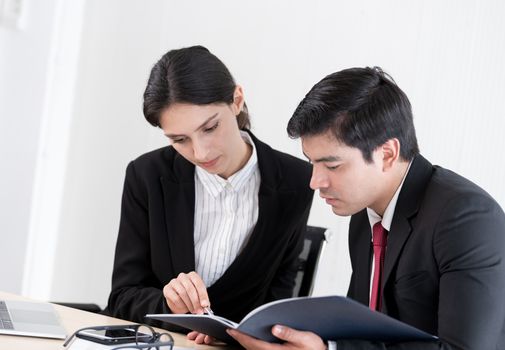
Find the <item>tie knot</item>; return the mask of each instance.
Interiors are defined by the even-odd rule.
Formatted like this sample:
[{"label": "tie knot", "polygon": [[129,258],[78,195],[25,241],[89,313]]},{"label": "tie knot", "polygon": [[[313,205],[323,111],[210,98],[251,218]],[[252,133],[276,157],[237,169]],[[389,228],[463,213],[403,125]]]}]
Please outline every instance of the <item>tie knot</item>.
[{"label": "tie knot", "polygon": [[383,227],[381,222],[377,222],[373,227],[373,245],[376,246],[386,247],[387,243],[387,230]]}]

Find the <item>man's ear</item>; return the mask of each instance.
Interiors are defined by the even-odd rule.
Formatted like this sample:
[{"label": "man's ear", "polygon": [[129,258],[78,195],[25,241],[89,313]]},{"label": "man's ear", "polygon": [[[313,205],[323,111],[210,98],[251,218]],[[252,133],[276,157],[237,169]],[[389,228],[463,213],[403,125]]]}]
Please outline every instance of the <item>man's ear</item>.
[{"label": "man's ear", "polygon": [[233,101],[231,105],[232,110],[237,117],[242,110],[244,103],[245,99],[244,96],[243,89],[240,85],[236,85],[233,96]]},{"label": "man's ear", "polygon": [[390,170],[400,159],[400,148],[401,146],[399,141],[396,137],[388,140],[380,147],[382,158],[382,162],[383,170],[386,171]]}]

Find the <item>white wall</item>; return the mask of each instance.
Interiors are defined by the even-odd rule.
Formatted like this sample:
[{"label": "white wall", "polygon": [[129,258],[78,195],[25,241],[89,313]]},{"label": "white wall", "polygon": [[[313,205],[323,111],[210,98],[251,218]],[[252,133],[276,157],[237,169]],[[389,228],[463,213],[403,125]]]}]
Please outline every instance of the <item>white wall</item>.
[{"label": "white wall", "polygon": [[45,103],[45,90],[48,80],[47,70],[51,49],[52,29],[55,18],[55,0],[48,0],[43,3],[35,1],[24,9],[25,26],[20,30],[0,22],[0,243],[1,250],[0,279],[0,290],[20,292],[22,287],[25,255],[27,250],[30,213],[31,209],[40,134]]},{"label": "white wall", "polygon": [[[49,299],[91,301],[105,304],[109,289],[114,245],[117,232],[120,200],[124,171],[128,161],[146,151],[166,143],[160,132],[144,122],[141,110],[141,97],[150,68],[165,50],[197,44],[205,45],[226,63],[238,82],[243,85],[253,120],[253,131],[262,139],[277,148],[301,157],[299,142],[285,137],[285,126],[295,107],[310,87],[328,73],[353,66],[379,65],[389,72],[412,101],[421,152],[435,163],[449,167],[481,185],[505,207],[505,165],[500,161],[505,144],[503,140],[505,106],[502,102],[505,89],[505,25],[502,21],[505,3],[498,1],[358,1],[354,2],[318,1],[258,1],[254,2],[218,1],[113,1],[87,0],[84,5],[81,43],[68,145],[65,177],[53,267],[46,285]],[[323,263],[321,283],[316,286],[316,294],[345,293],[349,274],[346,231],[347,219],[334,216],[324,203],[316,197],[310,219],[310,224],[329,227],[334,232]],[[34,158],[21,160],[8,158],[8,167],[18,167],[21,162],[29,178],[23,182],[19,175],[0,174],[1,184],[11,182],[10,197],[1,197],[0,215],[23,216],[22,211],[30,211],[28,191],[23,207],[13,207],[11,202],[19,199],[18,192],[28,187],[33,179]],[[26,139],[16,140],[26,129],[22,119],[30,116],[33,125],[37,123],[37,117],[25,110],[17,119],[7,118],[1,108],[1,136],[11,135],[2,148],[28,144]],[[9,217],[10,227],[2,223],[2,238],[14,247],[15,237],[26,237],[26,224],[11,227],[16,220]],[[0,36],[2,54],[0,70],[23,69],[14,58],[5,63],[4,50],[15,46]],[[1,98],[22,99],[21,90],[0,91]],[[30,98],[26,104],[36,110],[37,100]],[[43,237],[46,229],[40,226],[36,231]],[[16,79],[11,75],[6,81],[12,84]],[[43,74],[44,66],[39,66],[37,72]],[[15,248],[22,253],[22,242]],[[30,43],[18,44],[29,49]],[[6,123],[14,125],[4,130]]]}]

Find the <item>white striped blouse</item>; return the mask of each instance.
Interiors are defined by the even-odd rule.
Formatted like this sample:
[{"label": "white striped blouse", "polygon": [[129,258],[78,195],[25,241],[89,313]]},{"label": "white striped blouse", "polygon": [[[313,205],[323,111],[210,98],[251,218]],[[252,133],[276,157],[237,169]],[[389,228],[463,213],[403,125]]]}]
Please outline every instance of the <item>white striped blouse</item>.
[{"label": "white striped blouse", "polygon": [[251,156],[245,166],[226,180],[217,175],[211,174],[197,166],[195,173],[195,206],[194,229],[195,259],[196,271],[202,278],[207,288],[221,277],[237,256],[245,245],[256,224],[258,217],[258,194],[261,180],[257,160],[257,153],[253,142],[247,133],[241,131],[243,139],[253,147]]}]

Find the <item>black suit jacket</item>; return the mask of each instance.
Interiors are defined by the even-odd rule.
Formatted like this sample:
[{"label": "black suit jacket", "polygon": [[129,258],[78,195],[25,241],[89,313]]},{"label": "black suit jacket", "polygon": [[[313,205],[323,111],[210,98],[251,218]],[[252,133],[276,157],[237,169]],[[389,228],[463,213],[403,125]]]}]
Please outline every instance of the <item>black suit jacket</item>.
[{"label": "black suit jacket", "polygon": [[[131,162],[127,168],[122,203],[121,217],[112,278],[112,288],[106,313],[121,318],[138,322],[146,322],[144,316],[148,313],[170,313],[162,292],[163,287],[180,273],[187,273],[195,269],[194,241],[193,236],[195,195],[194,174],[195,167],[169,146],[148,153]],[[251,135],[257,151],[261,182],[259,192],[259,209],[258,220],[247,244],[221,278],[207,288],[213,311],[219,315],[238,321],[255,307],[272,300],[291,297],[297,268],[297,258],[303,246],[304,233],[313,195],[309,187],[311,168],[307,162],[274,150]],[[150,323],[170,328],[167,324]]]},{"label": "black suit jacket", "polygon": [[[471,182],[448,170],[432,165],[420,155],[414,159],[399,195],[389,234],[384,268],[382,312],[441,338],[439,342],[390,344],[346,341],[338,342],[338,349],[466,349],[478,350],[505,349],[505,216],[499,205],[483,190]],[[369,301],[370,271],[372,252],[370,226],[366,209],[351,217],[349,236],[349,247],[353,271],[348,296],[366,305]]]}]

